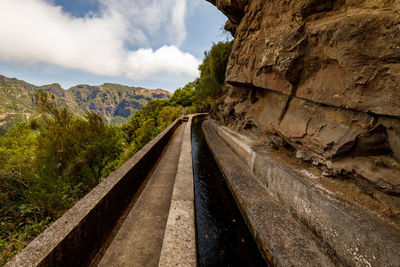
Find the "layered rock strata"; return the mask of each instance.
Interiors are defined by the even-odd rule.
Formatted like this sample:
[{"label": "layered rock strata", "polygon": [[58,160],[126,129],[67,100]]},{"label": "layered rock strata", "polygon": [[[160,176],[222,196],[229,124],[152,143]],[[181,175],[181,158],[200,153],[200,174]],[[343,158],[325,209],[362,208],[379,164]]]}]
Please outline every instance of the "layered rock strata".
[{"label": "layered rock strata", "polygon": [[[306,170],[312,170],[328,179],[344,180],[349,187],[371,199],[387,206],[386,210],[368,211],[380,217],[386,217],[390,223],[400,226],[400,127],[400,1],[396,0],[296,0],[279,1],[275,0],[208,0],[221,10],[228,18],[225,28],[235,37],[226,72],[226,91],[214,107],[211,115],[219,124],[224,125],[279,153],[285,154],[282,158],[301,160]],[[346,262],[344,255],[337,255]],[[349,193],[345,190],[339,194]]]},{"label": "layered rock strata", "polygon": [[[227,92],[218,102],[211,115],[223,124],[256,138],[260,138],[277,146],[287,145],[293,148],[297,156],[325,167],[327,176],[345,172],[355,172],[376,183],[386,192],[400,194],[399,162],[400,154],[400,1],[344,1],[277,1],[211,0],[229,19],[225,27],[235,38],[226,73]],[[376,172],[381,177],[374,177]]]}]

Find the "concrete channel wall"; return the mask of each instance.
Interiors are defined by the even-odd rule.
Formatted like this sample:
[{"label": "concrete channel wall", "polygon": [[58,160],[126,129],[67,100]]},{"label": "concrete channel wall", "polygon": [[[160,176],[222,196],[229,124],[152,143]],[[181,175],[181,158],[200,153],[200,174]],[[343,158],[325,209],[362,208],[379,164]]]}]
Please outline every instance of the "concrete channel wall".
[{"label": "concrete channel wall", "polygon": [[[309,231],[299,223],[271,196],[263,185],[254,175],[246,163],[249,162],[236,154],[217,134],[216,127],[211,121],[205,121],[202,126],[208,144],[214,157],[218,164],[242,214],[256,241],[260,250],[263,254],[265,259],[273,266],[336,266],[332,260],[324,251]],[[240,148],[240,140],[234,140],[235,146],[242,153],[248,155],[249,149],[245,149]]]},{"label": "concrete channel wall", "polygon": [[[352,191],[347,188],[338,189],[334,187],[340,183],[324,177],[320,174],[304,166],[298,166],[271,152],[247,138],[223,126],[219,126],[215,123],[209,122],[209,127],[230,147],[231,151],[239,157],[249,171],[248,178],[238,182],[243,177],[234,177],[235,175],[229,174],[229,163],[226,159],[228,151],[218,154],[218,149],[222,151],[213,140],[208,140],[215,156],[226,176],[233,176],[235,180],[228,181],[242,210],[250,225],[255,234],[256,239],[261,239],[261,246],[268,246],[270,256],[277,265],[301,266],[301,255],[296,259],[298,263],[289,260],[296,254],[287,254],[291,247],[282,249],[283,241],[282,237],[287,240],[293,240],[291,236],[285,237],[288,231],[275,238],[269,229],[275,228],[276,233],[287,226],[287,219],[283,220],[280,225],[274,225],[274,220],[265,216],[260,220],[260,214],[269,212],[271,216],[284,216],[279,213],[273,215],[270,211],[276,204],[260,205],[252,211],[251,207],[258,199],[247,198],[259,191],[265,191],[260,197],[267,195],[272,196],[277,204],[290,214],[307,229],[306,231],[312,232],[325,252],[331,256],[336,265],[365,266],[399,266],[400,260],[400,229],[398,223],[379,215],[379,210],[373,210],[361,193]],[[244,186],[251,176],[255,176],[260,184],[251,190],[255,193],[245,192],[245,188],[252,188],[257,182]],[[262,220],[270,220],[270,225],[263,224]],[[352,198],[352,193],[362,196]],[[301,224],[296,228],[301,229]]]},{"label": "concrete channel wall", "polygon": [[207,117],[207,114],[190,115],[185,128],[181,147],[181,151],[178,166],[170,207],[168,219],[165,231],[163,244],[159,264],[160,267],[171,266],[197,266],[195,219],[194,196],[194,189],[192,157],[192,149],[191,134],[192,124]]},{"label": "concrete channel wall", "polygon": [[15,256],[6,266],[84,266],[89,264],[111,232],[116,223],[158,158],[177,128],[181,124],[182,118],[174,121],[171,125],[145,146],[124,164],[90,192],[45,231],[35,239],[22,251]]}]

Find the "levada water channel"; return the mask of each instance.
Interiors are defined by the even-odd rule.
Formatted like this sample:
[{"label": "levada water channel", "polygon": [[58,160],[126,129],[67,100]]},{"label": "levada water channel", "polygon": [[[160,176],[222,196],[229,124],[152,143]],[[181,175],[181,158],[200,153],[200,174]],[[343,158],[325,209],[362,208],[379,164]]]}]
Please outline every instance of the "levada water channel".
[{"label": "levada water channel", "polygon": [[266,262],[264,261],[258,248],[226,183],[222,174],[209,149],[202,131],[201,124],[202,120],[193,124],[192,129],[192,146],[195,200],[195,207],[197,231],[198,265],[203,266],[266,266]]}]

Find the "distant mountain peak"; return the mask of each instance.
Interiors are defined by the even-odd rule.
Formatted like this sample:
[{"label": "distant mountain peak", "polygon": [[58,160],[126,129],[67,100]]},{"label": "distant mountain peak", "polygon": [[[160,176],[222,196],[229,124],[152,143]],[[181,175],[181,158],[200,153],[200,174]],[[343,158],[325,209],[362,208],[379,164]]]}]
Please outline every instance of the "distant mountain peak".
[{"label": "distant mountain peak", "polygon": [[82,115],[89,111],[95,112],[107,119],[111,124],[115,121],[122,122],[127,121],[131,115],[135,113],[138,109],[152,99],[169,99],[173,94],[163,89],[149,89],[138,87],[127,86],[113,83],[105,83],[99,86],[95,86],[84,84],[80,84],[71,88],[64,90],[59,83],[53,83],[48,85],[36,86],[15,78],[9,78],[0,74],[0,133],[16,122],[27,119],[35,115],[36,111],[33,102],[35,92],[40,91],[44,91],[53,94],[57,102],[67,106],[72,111],[77,114]]}]

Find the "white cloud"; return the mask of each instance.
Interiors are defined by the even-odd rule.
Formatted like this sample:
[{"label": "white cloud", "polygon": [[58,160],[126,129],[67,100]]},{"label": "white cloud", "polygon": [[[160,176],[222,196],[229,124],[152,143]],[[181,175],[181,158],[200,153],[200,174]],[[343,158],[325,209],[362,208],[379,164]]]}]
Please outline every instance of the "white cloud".
[{"label": "white cloud", "polygon": [[[145,39],[134,40],[135,43],[146,44],[152,38],[157,39],[160,35],[165,38],[171,43],[177,45],[181,45],[186,36],[185,20],[186,10],[186,0],[105,0],[99,0],[103,7],[103,12],[107,14],[121,14],[127,21],[132,26],[131,29],[139,30],[143,33],[147,33]],[[135,34],[130,35],[135,38]]]},{"label": "white cloud", "polygon": [[[182,69],[184,69],[190,66],[196,66],[196,69],[187,69],[186,73],[193,76],[197,76],[197,68],[199,61],[188,53],[182,53],[177,47],[173,46],[164,46],[155,51],[151,49],[140,49],[137,51],[131,53],[130,52],[126,62],[127,71],[132,78],[138,78],[152,71],[157,72],[155,73],[167,72],[171,74],[178,75],[182,73]],[[175,62],[171,65],[171,60]]]},{"label": "white cloud", "polygon": [[[186,0],[100,0],[102,4],[101,12],[97,14],[91,14],[83,18],[72,17],[53,4],[44,0],[0,0],[0,60],[11,62],[24,62],[29,63],[42,62],[68,68],[81,70],[100,75],[117,76],[123,76],[135,79],[143,79],[150,75],[161,73],[166,73],[174,75],[185,74],[193,76],[198,75],[197,66],[201,61],[190,54],[182,52],[178,47],[184,40],[186,35],[185,24]],[[163,34],[169,44],[155,50],[145,48],[132,51],[127,48],[127,44],[138,46],[147,46],[151,39]]]}]

